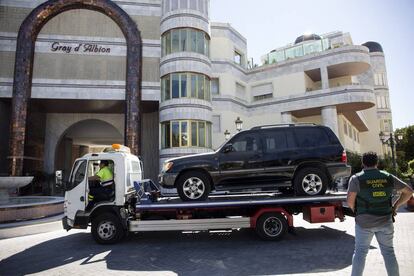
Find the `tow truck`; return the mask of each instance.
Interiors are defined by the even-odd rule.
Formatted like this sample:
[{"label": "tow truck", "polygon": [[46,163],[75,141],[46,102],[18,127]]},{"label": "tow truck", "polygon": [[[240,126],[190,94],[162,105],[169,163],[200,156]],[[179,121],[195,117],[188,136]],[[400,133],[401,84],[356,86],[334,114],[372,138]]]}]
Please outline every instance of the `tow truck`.
[{"label": "tow truck", "polygon": [[[232,230],[247,228],[254,229],[260,238],[267,240],[279,240],[290,230],[294,227],[293,216],[302,213],[305,220],[311,223],[334,222],[336,218],[343,222],[347,208],[342,205],[346,198],[346,194],[331,194],[309,197],[301,197],[290,195],[283,195],[275,191],[271,192],[244,192],[224,194],[212,193],[206,201],[184,202],[172,194],[162,193],[158,184],[151,181],[143,179],[143,164],[138,157],[130,153],[129,149],[115,143],[110,150],[100,153],[87,154],[74,162],[69,179],[65,184],[64,216],[62,220],[63,228],[68,231],[73,228],[86,229],[91,225],[91,233],[96,242],[103,244],[112,244],[117,242],[130,232],[165,231],[199,231]],[[89,201],[90,196],[96,183],[88,179],[97,173],[99,163],[107,159],[114,174],[114,183],[111,188],[106,188],[107,196],[99,201]],[[61,178],[56,180],[61,183]]]}]

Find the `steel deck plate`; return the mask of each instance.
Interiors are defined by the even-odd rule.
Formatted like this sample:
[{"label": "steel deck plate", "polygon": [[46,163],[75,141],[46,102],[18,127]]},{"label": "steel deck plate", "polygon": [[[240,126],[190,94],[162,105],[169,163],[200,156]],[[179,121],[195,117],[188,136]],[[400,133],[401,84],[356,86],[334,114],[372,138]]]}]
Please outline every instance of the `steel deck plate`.
[{"label": "steel deck plate", "polygon": [[224,207],[236,207],[260,205],[293,205],[314,203],[314,204],[326,202],[339,202],[346,201],[347,195],[344,193],[339,193],[337,194],[329,194],[318,196],[297,197],[295,196],[285,196],[278,194],[270,194],[240,195],[210,196],[207,201],[184,202],[176,197],[169,197],[161,198],[156,202],[140,204],[135,205],[137,210],[149,210],[172,209],[198,209]]}]

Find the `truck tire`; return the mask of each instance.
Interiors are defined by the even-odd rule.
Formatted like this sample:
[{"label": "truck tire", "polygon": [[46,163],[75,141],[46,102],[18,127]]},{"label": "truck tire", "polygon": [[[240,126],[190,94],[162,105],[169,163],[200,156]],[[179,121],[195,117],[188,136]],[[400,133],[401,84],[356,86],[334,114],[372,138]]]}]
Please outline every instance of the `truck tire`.
[{"label": "truck tire", "polygon": [[328,178],[326,174],[321,169],[313,167],[305,167],[298,172],[294,179],[294,187],[296,195],[304,195],[309,196],[322,195],[326,192],[328,184]]},{"label": "truck tire", "polygon": [[181,175],[177,181],[176,187],[180,198],[184,201],[202,201],[208,198],[209,192],[210,194],[211,186],[210,181],[208,177],[205,173],[198,171],[189,171]]},{"label": "truck tire", "polygon": [[271,241],[275,241],[281,239],[285,235],[288,230],[288,224],[286,218],[282,214],[275,212],[269,212],[263,214],[257,219],[256,226],[256,232],[259,237],[264,240]]},{"label": "truck tire", "polygon": [[110,213],[106,213],[98,216],[92,221],[91,233],[96,242],[103,244],[113,244],[119,241],[124,237],[125,231],[119,219],[115,214]]}]

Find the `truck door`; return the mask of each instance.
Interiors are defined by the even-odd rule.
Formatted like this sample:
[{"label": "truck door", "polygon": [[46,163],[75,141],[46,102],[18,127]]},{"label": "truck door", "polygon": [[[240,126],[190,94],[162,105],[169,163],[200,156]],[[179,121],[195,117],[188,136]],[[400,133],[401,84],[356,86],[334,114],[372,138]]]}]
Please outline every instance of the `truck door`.
[{"label": "truck door", "polygon": [[77,211],[85,211],[86,201],[86,168],[87,160],[77,160],[74,165],[68,182],[66,188],[65,198],[66,206],[66,214],[69,219],[74,220]]}]

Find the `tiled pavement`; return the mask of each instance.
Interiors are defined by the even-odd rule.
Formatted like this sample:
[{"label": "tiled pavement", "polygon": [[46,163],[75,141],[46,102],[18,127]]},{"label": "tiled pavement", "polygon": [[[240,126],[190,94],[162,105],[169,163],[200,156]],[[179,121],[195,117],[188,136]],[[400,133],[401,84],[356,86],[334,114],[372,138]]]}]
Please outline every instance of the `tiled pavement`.
[{"label": "tiled pavement", "polygon": [[[72,230],[68,232],[57,230],[56,224],[53,232],[0,240],[0,275],[44,274],[51,275],[89,275],[96,274],[105,275],[109,274],[124,275],[290,275],[350,275],[351,264],[354,242],[354,222],[352,217],[341,223],[310,224],[302,220],[300,215],[295,217],[296,234],[287,234],[281,242],[266,242],[259,240],[253,232],[248,230],[230,233],[201,233],[197,234],[167,233],[150,233],[131,235],[119,244],[106,246],[96,244],[87,231]],[[395,246],[402,276],[414,275],[414,213],[403,212],[398,214],[395,226]],[[365,275],[387,275],[377,243],[374,241],[368,255]]]}]

